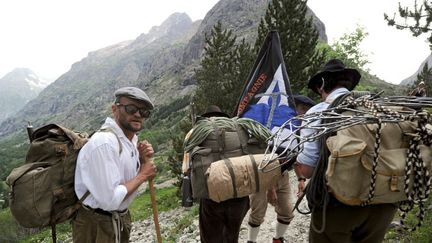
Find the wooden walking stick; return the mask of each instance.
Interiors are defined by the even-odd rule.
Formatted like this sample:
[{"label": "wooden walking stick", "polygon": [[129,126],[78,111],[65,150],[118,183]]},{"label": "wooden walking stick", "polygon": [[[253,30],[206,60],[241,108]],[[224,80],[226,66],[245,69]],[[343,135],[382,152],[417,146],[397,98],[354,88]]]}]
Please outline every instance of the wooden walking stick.
[{"label": "wooden walking stick", "polygon": [[151,198],[152,207],[153,211],[153,217],[156,231],[157,237],[157,241],[158,243],[162,243],[162,239],[161,235],[160,228],[158,220],[158,212],[157,208],[156,195],[154,187],[153,179],[152,179],[150,180],[149,181],[149,190]]},{"label": "wooden walking stick", "polygon": [[[162,243],[162,239],[160,231],[160,226],[158,220],[158,212],[157,208],[156,195],[153,180],[153,178],[148,181],[149,189],[151,200],[152,209],[153,213],[153,218],[155,226],[157,237],[157,241],[158,243]],[[145,157],[145,163],[153,163],[153,162],[150,157]],[[141,142],[148,145],[148,142],[149,141],[145,140]]]}]

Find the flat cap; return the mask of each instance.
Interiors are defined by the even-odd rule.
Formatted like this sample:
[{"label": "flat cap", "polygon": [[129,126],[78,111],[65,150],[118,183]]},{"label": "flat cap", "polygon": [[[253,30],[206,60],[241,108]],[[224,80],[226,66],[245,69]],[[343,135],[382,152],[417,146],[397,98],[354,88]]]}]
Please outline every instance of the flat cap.
[{"label": "flat cap", "polygon": [[302,95],[293,95],[293,97],[296,103],[302,103],[310,107],[315,106],[313,105],[317,105],[316,104],[313,100],[306,96]]},{"label": "flat cap", "polygon": [[153,103],[146,93],[142,90],[138,88],[134,87],[123,87],[118,89],[117,89],[114,94],[116,98],[119,97],[128,97],[137,100],[145,102],[147,106],[151,109],[154,109],[154,107]]}]

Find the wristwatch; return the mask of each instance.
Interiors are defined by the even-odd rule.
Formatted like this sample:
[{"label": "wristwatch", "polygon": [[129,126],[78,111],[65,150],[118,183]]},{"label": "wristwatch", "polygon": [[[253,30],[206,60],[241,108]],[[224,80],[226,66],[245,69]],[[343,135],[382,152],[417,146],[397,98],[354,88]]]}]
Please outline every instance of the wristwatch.
[{"label": "wristwatch", "polygon": [[302,177],[298,177],[298,181],[300,182],[301,181],[306,181],[306,178],[301,176]]}]

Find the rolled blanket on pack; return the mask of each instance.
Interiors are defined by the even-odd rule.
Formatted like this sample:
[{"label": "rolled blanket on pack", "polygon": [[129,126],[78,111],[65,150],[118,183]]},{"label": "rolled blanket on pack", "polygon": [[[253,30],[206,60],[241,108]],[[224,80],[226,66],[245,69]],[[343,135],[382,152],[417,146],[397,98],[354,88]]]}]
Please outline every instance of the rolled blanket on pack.
[{"label": "rolled blanket on pack", "polygon": [[266,190],[275,185],[281,176],[281,168],[274,168],[279,166],[278,160],[271,161],[267,167],[265,173],[259,170],[258,166],[266,155],[262,154],[250,154],[216,161],[211,164],[206,173],[208,190],[210,199],[216,202],[219,202],[234,198],[239,198],[253,194],[263,190]]}]

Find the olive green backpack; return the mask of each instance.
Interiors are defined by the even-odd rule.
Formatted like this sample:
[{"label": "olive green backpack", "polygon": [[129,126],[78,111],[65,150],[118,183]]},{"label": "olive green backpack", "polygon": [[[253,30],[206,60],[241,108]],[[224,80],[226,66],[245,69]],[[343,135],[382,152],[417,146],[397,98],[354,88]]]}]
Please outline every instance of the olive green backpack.
[{"label": "olive green backpack", "polygon": [[[10,209],[14,217],[21,226],[28,228],[42,228],[48,226],[54,226],[71,218],[79,207],[78,200],[74,191],[74,183],[75,167],[78,154],[83,145],[87,142],[88,138],[87,134],[83,133],[76,133],[64,127],[54,124],[49,124],[38,129],[33,132],[30,138],[32,141],[25,160],[25,164],[13,170],[7,178],[6,182],[10,187],[11,191],[10,196]],[[55,234],[55,227],[53,227],[53,237]]]},{"label": "olive green backpack", "polygon": [[[28,228],[42,228],[51,225],[53,241],[56,242],[55,225],[66,221],[73,218],[81,203],[89,195],[88,191],[80,200],[76,197],[74,189],[74,182],[76,162],[80,150],[89,139],[88,133],[79,133],[55,124],[50,124],[41,127],[36,130],[30,135],[31,144],[26,156],[25,163],[21,166],[12,170],[6,181],[11,190],[10,195],[10,209],[14,217],[21,226]],[[100,129],[101,132],[113,132],[109,129]],[[120,148],[120,154],[122,149],[119,140]]]},{"label": "olive green backpack", "polygon": [[185,151],[191,153],[191,180],[193,195],[195,199],[204,198],[209,198],[209,193],[207,181],[208,177],[207,170],[213,162],[223,159],[227,159],[249,154],[263,154],[267,146],[267,138],[271,135],[269,130],[256,121],[246,118],[239,118],[211,117],[200,120],[194,127],[190,137],[185,143]]}]

